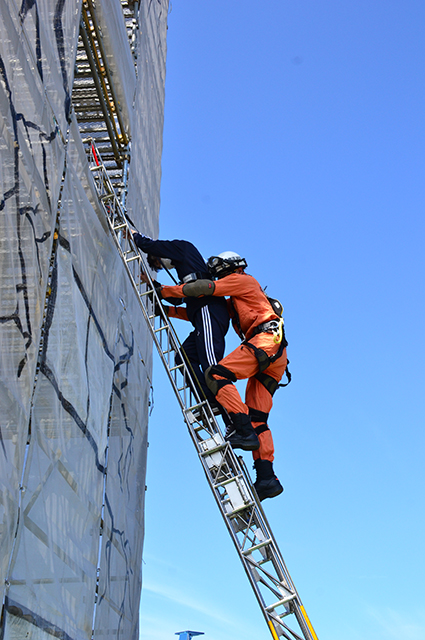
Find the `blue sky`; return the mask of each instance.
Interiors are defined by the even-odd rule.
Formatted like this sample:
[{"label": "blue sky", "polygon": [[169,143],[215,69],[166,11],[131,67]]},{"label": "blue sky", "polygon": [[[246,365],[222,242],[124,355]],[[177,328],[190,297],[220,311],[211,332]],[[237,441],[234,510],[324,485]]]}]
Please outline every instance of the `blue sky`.
[{"label": "blue sky", "polygon": [[[425,5],[418,1],[330,1],[208,2],[174,0],[169,17],[160,238],[188,238],[207,257],[231,249],[247,258],[250,273],[284,304],[292,384],[276,394],[270,421],[276,448],[275,468],[286,492],[263,504],[289,570],[320,640],[425,640],[424,474],[424,232],[425,106],[423,72],[425,64]],[[210,492],[172,392],[156,359],[154,375],[154,405],[150,426],[140,640],[169,640],[185,628],[205,632],[205,640],[261,640],[271,637]],[[183,339],[191,326],[182,322],[175,324]],[[228,350],[236,346],[237,340],[229,331]]]}]

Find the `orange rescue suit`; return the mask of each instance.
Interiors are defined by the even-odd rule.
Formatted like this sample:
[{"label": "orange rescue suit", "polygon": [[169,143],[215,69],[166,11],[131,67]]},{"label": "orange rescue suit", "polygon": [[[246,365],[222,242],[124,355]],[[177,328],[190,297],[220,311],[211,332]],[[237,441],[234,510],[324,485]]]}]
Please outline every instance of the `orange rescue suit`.
[{"label": "orange rescue suit", "polygon": [[[256,327],[271,320],[279,320],[258,282],[250,275],[243,273],[233,273],[214,282],[213,296],[230,296],[229,310],[234,327],[239,336],[258,348],[262,349],[272,358],[280,348],[280,344],[276,343],[273,333],[264,332],[254,335]],[[244,404],[234,384],[227,384],[217,391],[217,401],[230,413],[242,413],[249,414],[249,409],[268,414],[272,407],[272,395],[255,376],[259,373],[259,364],[254,352],[243,343],[218,363],[235,374],[236,379],[248,379]],[[252,453],[255,460],[259,458],[274,461],[274,447],[271,433],[266,422],[252,419],[252,423],[257,432],[261,447]],[[284,348],[281,355],[264,370],[264,374],[272,377],[278,383],[284,374],[287,364],[286,348]],[[164,298],[184,296],[183,289],[184,285],[163,286],[161,292]],[[223,380],[221,376],[214,374],[214,379]]]}]

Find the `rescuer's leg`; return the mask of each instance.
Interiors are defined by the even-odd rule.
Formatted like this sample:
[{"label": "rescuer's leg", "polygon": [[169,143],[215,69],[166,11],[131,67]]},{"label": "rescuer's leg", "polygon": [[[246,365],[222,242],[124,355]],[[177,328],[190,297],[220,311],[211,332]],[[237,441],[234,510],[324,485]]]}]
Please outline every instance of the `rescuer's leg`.
[{"label": "rescuer's leg", "polygon": [[257,378],[253,377],[248,380],[245,395],[246,404],[249,408],[249,413],[253,427],[258,436],[260,443],[260,447],[253,455],[254,459],[260,458],[273,462],[274,458],[274,446],[272,434],[268,425],[269,414],[273,403],[271,394]]},{"label": "rescuer's leg", "polygon": [[205,374],[207,385],[218,401],[228,412],[232,421],[232,425],[227,430],[225,438],[234,448],[240,448],[247,451],[255,451],[259,446],[259,440],[252,426],[247,407],[243,402],[234,384],[238,379],[244,379],[258,371],[258,363],[253,353],[245,347],[239,347],[217,364],[209,368]]},{"label": "rescuer's leg", "polygon": [[254,462],[254,466],[256,470],[256,482],[255,480],[254,485],[260,501],[269,498],[275,497],[283,492],[283,488],[275,474],[273,468],[273,463],[268,460],[257,458]]},{"label": "rescuer's leg", "polygon": [[271,391],[273,387],[270,382],[279,383],[285,371],[287,363],[286,348],[281,357],[269,366],[263,373],[271,379],[262,378],[263,382],[255,377],[249,379],[246,390],[246,404],[249,408],[249,412],[254,429],[258,436],[260,443],[259,449],[253,452],[254,464],[256,471],[256,480],[254,484],[260,501],[276,496],[283,492],[283,488],[276,476],[273,469],[274,453],[274,446],[272,434],[268,425],[268,419],[273,403]]},{"label": "rescuer's leg", "polygon": [[243,413],[230,413],[231,424],[227,425],[225,440],[235,449],[241,449],[245,451],[254,451],[259,448],[259,440],[252,426],[249,416]]},{"label": "rescuer's leg", "polygon": [[[272,435],[267,423],[268,419],[268,415],[272,405],[272,396],[266,389],[256,378],[252,378],[248,382],[246,393],[246,401],[250,409],[250,415],[254,429],[258,436],[260,444],[259,449],[253,452],[254,461],[254,465],[256,472],[256,479],[254,486],[261,501],[267,498],[275,497],[283,492],[283,488],[276,476],[273,469],[274,451],[274,447]],[[262,410],[258,409],[259,406]]]}]

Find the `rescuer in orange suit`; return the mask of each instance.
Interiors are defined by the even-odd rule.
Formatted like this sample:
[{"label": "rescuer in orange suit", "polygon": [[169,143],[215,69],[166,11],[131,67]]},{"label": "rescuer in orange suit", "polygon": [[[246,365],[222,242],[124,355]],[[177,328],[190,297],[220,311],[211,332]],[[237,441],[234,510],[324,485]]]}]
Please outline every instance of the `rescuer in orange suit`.
[{"label": "rescuer in orange suit", "polygon": [[[272,435],[267,423],[272,404],[272,398],[287,367],[286,341],[283,328],[282,308],[279,302],[268,298],[257,281],[245,272],[246,260],[233,252],[224,252],[218,256],[210,258],[207,264],[211,274],[217,281],[201,280],[178,286],[162,286],[161,295],[166,298],[174,297],[229,296],[228,304],[233,326],[242,340],[241,345],[215,365],[210,366],[205,373],[207,385],[219,402],[229,413],[232,423],[224,438],[234,447],[253,452],[254,464],[257,474],[254,485],[260,500],[278,495],[284,490],[273,470],[274,448]],[[233,382],[248,378],[244,404]]]}]

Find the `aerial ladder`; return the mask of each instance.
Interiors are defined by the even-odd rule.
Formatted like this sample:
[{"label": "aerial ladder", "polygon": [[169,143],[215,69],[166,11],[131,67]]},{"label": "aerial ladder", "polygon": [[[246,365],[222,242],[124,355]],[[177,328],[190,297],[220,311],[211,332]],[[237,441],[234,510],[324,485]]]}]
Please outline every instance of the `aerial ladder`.
[{"label": "aerial ladder", "polygon": [[[200,393],[190,366],[185,359],[180,342],[159,298],[144,259],[135,244],[131,233],[125,208],[114,187],[93,139],[88,156],[90,169],[101,206],[107,220],[118,252],[121,257],[153,340],[179,405],[189,433],[222,517],[233,542],[273,639],[300,640],[318,640],[298,593],[290,576],[253,485],[242,457],[237,455],[225,440],[210,404]],[[148,283],[141,281],[141,273],[148,275]]]}]

